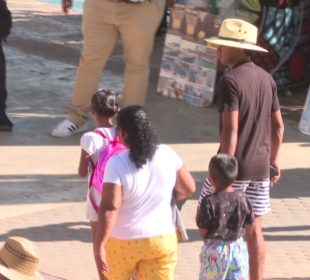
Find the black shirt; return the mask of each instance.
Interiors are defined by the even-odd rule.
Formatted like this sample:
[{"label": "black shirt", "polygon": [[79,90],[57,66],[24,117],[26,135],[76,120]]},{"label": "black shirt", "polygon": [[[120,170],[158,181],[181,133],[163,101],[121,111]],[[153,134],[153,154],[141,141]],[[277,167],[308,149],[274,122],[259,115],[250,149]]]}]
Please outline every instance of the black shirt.
[{"label": "black shirt", "polygon": [[217,239],[231,241],[236,240],[243,235],[243,229],[245,225],[254,223],[254,218],[251,205],[245,194],[242,191],[236,190],[232,192],[227,192],[223,191],[214,193],[204,198],[200,206],[197,221],[197,226],[200,228],[207,229],[209,234],[204,238],[211,239]]},{"label": "black shirt", "polygon": [[238,140],[235,156],[238,160],[239,172],[237,180],[259,180],[269,178],[270,147],[271,141],[271,113],[280,109],[277,93],[276,85],[271,75],[256,65],[252,62],[245,62],[238,65],[225,75],[219,84],[219,112],[228,111],[239,111]]}]

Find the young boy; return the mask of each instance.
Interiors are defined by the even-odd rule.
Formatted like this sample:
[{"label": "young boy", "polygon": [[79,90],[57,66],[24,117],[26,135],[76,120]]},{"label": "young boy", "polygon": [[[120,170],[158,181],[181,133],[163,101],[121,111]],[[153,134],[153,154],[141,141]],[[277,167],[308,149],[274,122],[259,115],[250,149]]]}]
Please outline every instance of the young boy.
[{"label": "young boy", "polygon": [[252,208],[248,199],[242,191],[234,190],[231,185],[237,177],[238,171],[238,164],[236,158],[230,155],[223,154],[219,154],[211,158],[209,165],[209,178],[212,184],[215,189],[214,193],[204,198],[197,210],[197,215],[196,222],[204,242],[200,255],[200,271],[199,280],[224,279],[249,279],[249,261],[247,245],[243,238],[244,228],[247,234],[252,232],[254,228],[254,217],[252,213]]}]

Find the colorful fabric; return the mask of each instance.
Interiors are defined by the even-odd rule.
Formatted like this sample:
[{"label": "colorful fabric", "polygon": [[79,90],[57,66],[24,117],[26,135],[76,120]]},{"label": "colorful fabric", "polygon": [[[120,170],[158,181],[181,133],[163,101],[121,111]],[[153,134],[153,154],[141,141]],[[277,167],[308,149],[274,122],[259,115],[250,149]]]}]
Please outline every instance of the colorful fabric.
[{"label": "colorful fabric", "polygon": [[121,240],[113,238],[109,238],[105,248],[106,250],[107,261],[110,268],[109,272],[105,272],[105,276],[110,280],[129,280],[134,270],[138,280],[174,280],[175,269],[177,260],[177,238],[175,233],[172,234],[135,240]]},{"label": "colorful fabric", "polygon": [[199,280],[247,280],[249,271],[249,263],[247,248],[246,243],[243,238],[240,238],[235,241],[226,241],[211,239],[207,239],[202,247],[200,255],[200,267]]},{"label": "colorful fabric", "polygon": [[[270,178],[259,180],[252,180],[236,181],[232,184],[233,188],[237,190],[241,190],[245,192],[252,206],[253,214],[256,216],[261,216],[271,211],[270,198]],[[214,192],[213,187],[207,177],[202,188],[198,202],[199,206],[206,195],[207,196]]]}]

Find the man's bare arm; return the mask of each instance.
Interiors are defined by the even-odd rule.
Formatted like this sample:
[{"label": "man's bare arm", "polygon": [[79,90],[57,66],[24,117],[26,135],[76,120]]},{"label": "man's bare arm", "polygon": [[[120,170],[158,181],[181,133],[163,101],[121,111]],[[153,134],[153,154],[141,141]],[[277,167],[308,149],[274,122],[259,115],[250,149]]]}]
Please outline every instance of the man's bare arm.
[{"label": "man's bare arm", "polygon": [[234,156],[236,151],[238,139],[238,133],[239,115],[239,111],[223,111],[221,114],[221,125],[220,144],[220,148],[219,152],[232,155]]},{"label": "man's bare arm", "polygon": [[279,161],[278,156],[279,158],[279,152],[280,148],[283,138],[284,130],[284,126],[282,117],[281,112],[280,110],[277,111],[272,113],[271,116],[271,143],[270,160],[270,164],[278,171],[278,175],[272,177],[271,179],[273,183],[276,183],[280,178],[281,174],[280,172]]}]

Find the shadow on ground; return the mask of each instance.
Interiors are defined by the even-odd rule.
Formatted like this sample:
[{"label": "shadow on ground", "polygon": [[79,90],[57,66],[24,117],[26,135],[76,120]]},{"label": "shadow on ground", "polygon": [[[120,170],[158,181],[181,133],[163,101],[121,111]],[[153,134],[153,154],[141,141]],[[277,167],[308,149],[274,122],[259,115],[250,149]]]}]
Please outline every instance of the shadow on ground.
[{"label": "shadow on ground", "polygon": [[36,242],[47,242],[70,241],[76,241],[85,242],[89,243],[92,242],[91,237],[91,230],[88,222],[69,222],[65,223],[50,224],[42,226],[34,227],[28,227],[18,228],[11,230],[4,234],[0,234],[0,240],[5,240],[11,236],[22,236]]},{"label": "shadow on ground", "polygon": [[[0,175],[0,200],[2,205],[8,204],[12,205],[21,203],[25,204],[59,202],[79,202],[85,200],[87,189],[87,179],[81,178],[77,175],[72,174],[66,175],[45,175],[32,174],[28,175]],[[310,169],[296,169],[282,170],[282,178],[280,183],[275,187],[271,189],[271,198],[284,199],[306,197],[310,197],[310,189],[308,185],[307,177]],[[196,184],[197,188],[195,193],[190,198],[190,200],[198,200],[204,180],[200,179],[207,177],[207,172],[194,172],[192,173],[196,180]]]},{"label": "shadow on ground", "polygon": [[[307,226],[299,226],[277,227],[269,227],[263,228],[264,237],[265,241],[310,241],[310,235],[304,234],[303,231],[309,231],[310,229],[310,225],[305,225]],[[200,241],[201,239],[198,229],[197,229],[189,228],[191,229],[187,229],[187,232],[189,237],[189,241],[186,242],[191,242]],[[288,233],[293,231],[295,232],[300,230],[301,234],[288,235]],[[269,235],[270,232],[274,233],[272,234],[274,235]],[[278,232],[282,234],[274,234]]]}]

